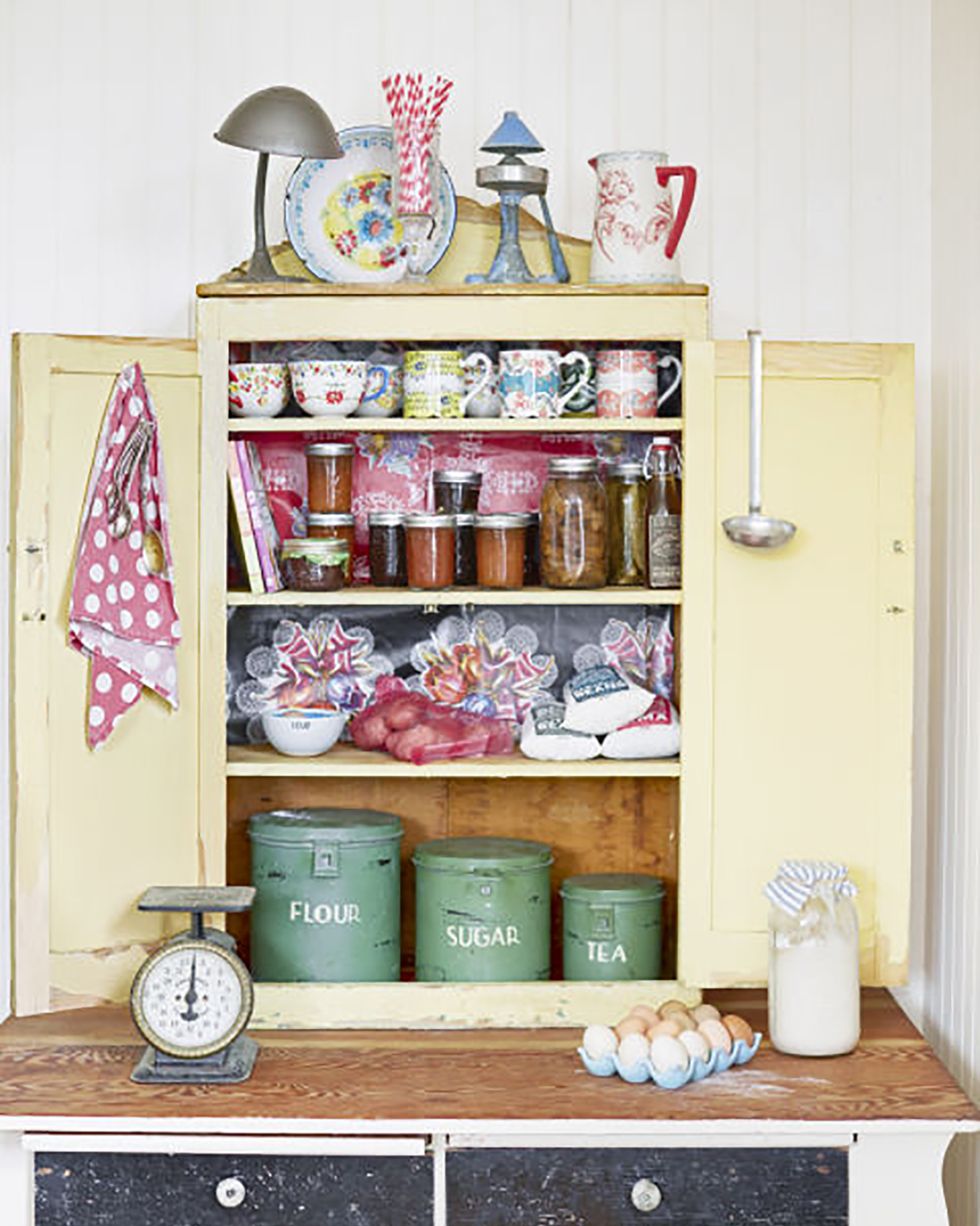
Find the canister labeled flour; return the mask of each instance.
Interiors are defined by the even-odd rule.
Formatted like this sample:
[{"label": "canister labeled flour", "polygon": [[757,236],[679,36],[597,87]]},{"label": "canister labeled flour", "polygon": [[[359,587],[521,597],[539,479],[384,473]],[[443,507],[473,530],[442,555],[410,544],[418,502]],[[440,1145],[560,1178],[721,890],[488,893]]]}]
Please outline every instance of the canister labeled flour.
[{"label": "canister labeled flour", "polygon": [[565,879],[560,890],[563,907],[563,977],[570,980],[659,979],[661,964],[663,882],[658,877],[642,874],[610,874],[576,875]]},{"label": "canister labeled flour", "polygon": [[288,982],[359,982],[399,980],[400,972],[400,843],[403,832],[399,817],[374,811],[319,808],[264,812],[251,816],[252,882],[257,892],[251,915],[251,971],[257,980]]},{"label": "canister labeled flour", "polygon": [[512,981],[548,979],[550,969],[550,869],[553,859],[550,847],[537,842],[502,838],[454,838],[426,842],[415,850],[417,923],[416,950],[416,978],[421,981]]}]

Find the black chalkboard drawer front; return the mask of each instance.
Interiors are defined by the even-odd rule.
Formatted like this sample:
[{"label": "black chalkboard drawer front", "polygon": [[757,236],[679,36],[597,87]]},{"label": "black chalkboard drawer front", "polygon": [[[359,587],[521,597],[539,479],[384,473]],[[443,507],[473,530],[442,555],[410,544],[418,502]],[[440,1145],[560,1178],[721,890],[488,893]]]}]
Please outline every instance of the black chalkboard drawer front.
[{"label": "black chalkboard drawer front", "polygon": [[126,1153],[69,1153],[35,1154],[35,1226],[239,1226],[389,1226],[396,1219],[400,1226],[431,1226],[433,1211],[432,1160],[425,1156],[300,1156]]},{"label": "black chalkboard drawer front", "polygon": [[847,1150],[841,1149],[786,1148],[636,1149],[471,1149],[452,1150],[447,1156],[447,1226],[634,1226],[639,1224],[691,1226],[846,1226],[848,1219]]}]

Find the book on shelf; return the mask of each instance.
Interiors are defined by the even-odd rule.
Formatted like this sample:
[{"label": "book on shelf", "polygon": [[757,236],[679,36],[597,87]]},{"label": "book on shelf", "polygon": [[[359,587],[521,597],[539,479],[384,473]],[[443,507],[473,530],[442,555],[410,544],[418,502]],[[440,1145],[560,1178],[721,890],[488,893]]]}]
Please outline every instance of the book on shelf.
[{"label": "book on shelf", "polygon": [[274,593],[283,589],[283,584],[278,562],[279,538],[275,525],[265,487],[257,448],[252,441],[236,440],[239,460],[238,466],[241,474],[253,537],[256,545],[265,591]]},{"label": "book on shelf", "polygon": [[250,591],[254,594],[262,594],[266,590],[256,544],[252,530],[235,440],[228,443],[228,478],[230,509],[229,518],[233,541],[243,565]]}]

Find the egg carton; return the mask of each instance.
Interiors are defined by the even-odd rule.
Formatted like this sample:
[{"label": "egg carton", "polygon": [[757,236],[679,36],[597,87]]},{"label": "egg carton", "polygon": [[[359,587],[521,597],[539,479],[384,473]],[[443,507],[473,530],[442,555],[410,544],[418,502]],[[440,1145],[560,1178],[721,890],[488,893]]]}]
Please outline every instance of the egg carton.
[{"label": "egg carton", "polygon": [[659,1087],[665,1089],[677,1089],[688,1083],[702,1080],[712,1074],[725,1071],[734,1066],[747,1064],[758,1051],[763,1035],[755,1031],[751,1046],[741,1039],[735,1039],[731,1053],[719,1048],[713,1048],[707,1061],[694,1057],[685,1070],[676,1069],[663,1073],[655,1071],[649,1059],[638,1060],[630,1066],[624,1066],[616,1053],[597,1058],[590,1057],[581,1046],[577,1049],[585,1069],[594,1076],[607,1077],[617,1074],[628,1083],[638,1084],[651,1080]]}]

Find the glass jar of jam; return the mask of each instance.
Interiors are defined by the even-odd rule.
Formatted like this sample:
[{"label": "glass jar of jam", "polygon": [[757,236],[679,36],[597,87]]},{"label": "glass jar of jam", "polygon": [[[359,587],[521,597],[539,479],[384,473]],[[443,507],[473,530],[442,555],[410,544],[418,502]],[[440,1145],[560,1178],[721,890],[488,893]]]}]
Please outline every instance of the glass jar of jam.
[{"label": "glass jar of jam", "polygon": [[402,587],[407,585],[405,529],[405,512],[387,511],[371,513],[368,518],[369,534],[369,564],[371,583],[381,587]]},{"label": "glass jar of jam", "polygon": [[454,559],[454,586],[474,586],[477,582],[477,563],[476,526],[479,517],[474,513],[466,512],[455,515],[456,529]]},{"label": "glass jar of jam", "polygon": [[525,531],[525,553],[524,586],[538,586],[541,582],[540,559],[540,514],[532,511],[528,516],[528,521]]},{"label": "glass jar of jam", "polygon": [[405,525],[408,586],[425,590],[450,588],[453,584],[455,568],[455,517],[449,514],[425,512],[406,515]]},{"label": "glass jar of jam", "polygon": [[489,588],[521,588],[524,583],[526,529],[530,520],[530,515],[515,513],[495,513],[478,516],[476,522],[477,579],[479,586]]},{"label": "glass jar of jam", "polygon": [[646,582],[646,508],[647,494],[642,461],[620,461],[609,466],[606,471],[606,527],[608,562],[608,584],[615,586],[643,586]]},{"label": "glass jar of jam", "polygon": [[281,570],[286,587],[292,590],[314,592],[339,590],[344,584],[349,557],[346,541],[334,538],[317,539],[309,538],[291,538],[284,541],[280,553]]},{"label": "glass jar of jam", "polygon": [[345,570],[345,582],[350,583],[352,575],[352,563],[354,551],[354,516],[350,513],[311,513],[308,517],[308,537],[316,539],[340,539],[346,543],[348,554]]},{"label": "glass jar of jam", "polygon": [[306,456],[308,487],[308,504],[310,512],[319,513],[349,512],[351,508],[352,492],[353,443],[316,443],[307,446],[305,452]]},{"label": "glass jar of jam", "polygon": [[604,488],[599,478],[597,459],[585,457],[556,457],[549,462],[548,475],[542,494],[540,522],[541,577],[545,586],[558,588],[591,588],[605,586],[607,570],[606,525],[606,500]]},{"label": "glass jar of jam", "polygon": [[482,474],[478,471],[447,469],[433,471],[434,506],[436,511],[454,514],[477,511],[482,479]]}]

